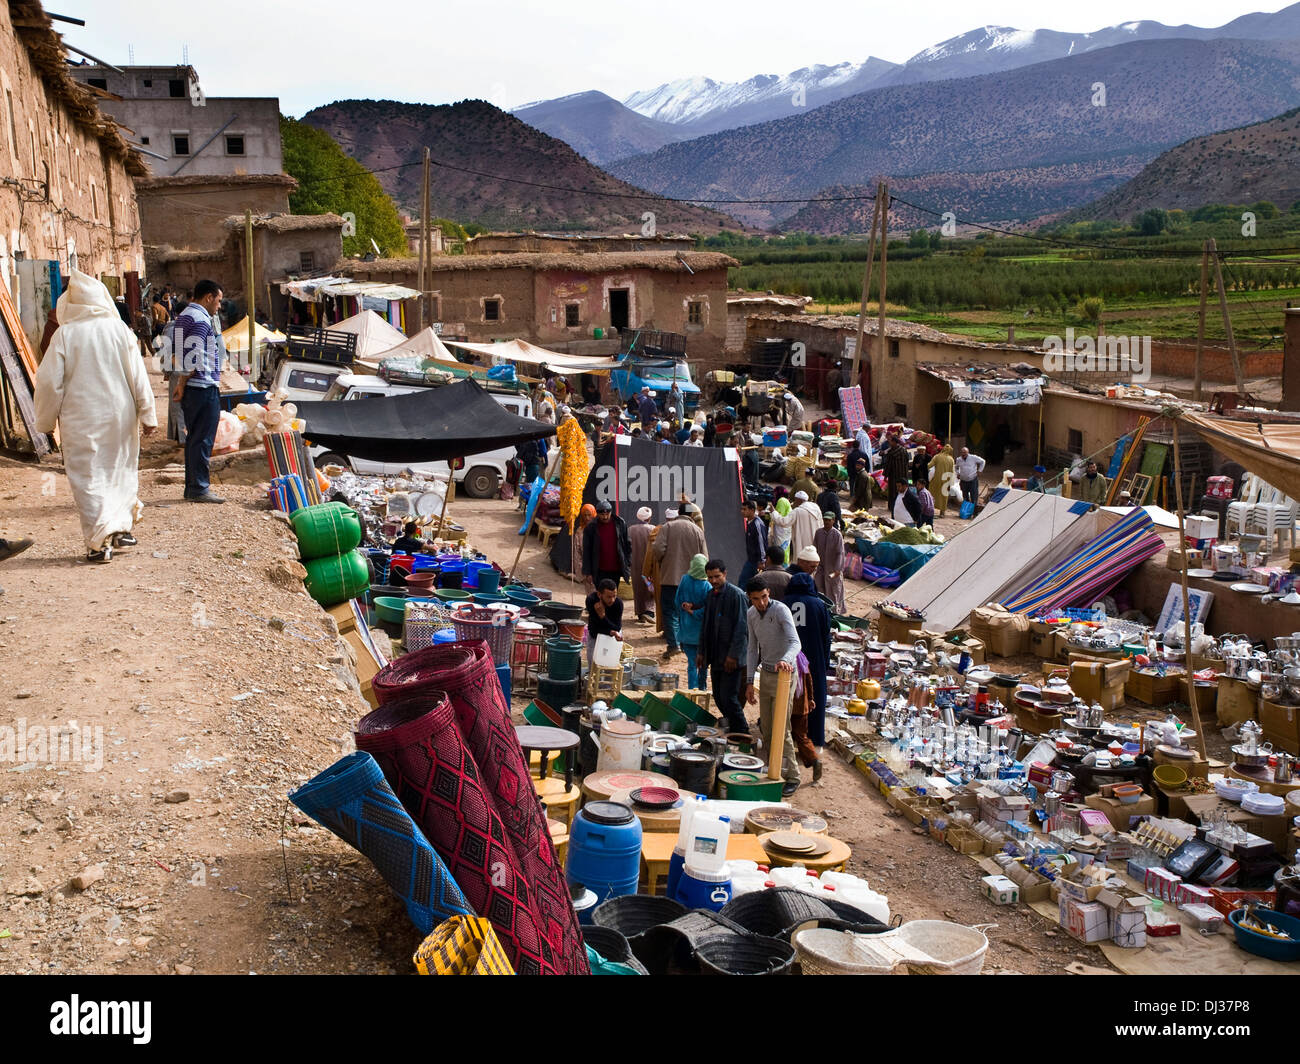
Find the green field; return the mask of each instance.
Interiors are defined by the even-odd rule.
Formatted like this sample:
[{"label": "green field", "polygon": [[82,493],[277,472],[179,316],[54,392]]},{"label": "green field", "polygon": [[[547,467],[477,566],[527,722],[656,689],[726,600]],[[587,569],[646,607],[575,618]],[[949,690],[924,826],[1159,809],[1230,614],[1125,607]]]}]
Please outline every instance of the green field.
[{"label": "green field", "polygon": [[[1132,227],[1090,223],[1037,231],[1034,237],[983,233],[976,237],[942,239],[922,233],[889,244],[888,296],[891,315],[984,340],[1006,340],[1009,325],[1015,327],[1017,341],[1034,342],[1068,328],[1095,328],[1097,310],[1107,332],[1176,340],[1196,339],[1202,241],[1213,236],[1220,251],[1234,333],[1241,350],[1275,349],[1281,346],[1282,312],[1289,301],[1300,302],[1300,210],[1281,212],[1256,204],[1256,235],[1242,237],[1241,207],[1211,207],[1186,217],[1170,211],[1174,228],[1144,235]],[[724,249],[742,264],[730,271],[730,286],[751,291],[770,291],[811,296],[810,312],[857,313],[866,258],[866,244],[794,233],[773,239],[750,238],[738,244],[713,239],[700,245]],[[1211,287],[1206,339],[1222,343],[1226,338],[1211,272]],[[878,255],[871,286],[871,308],[879,297]]]}]

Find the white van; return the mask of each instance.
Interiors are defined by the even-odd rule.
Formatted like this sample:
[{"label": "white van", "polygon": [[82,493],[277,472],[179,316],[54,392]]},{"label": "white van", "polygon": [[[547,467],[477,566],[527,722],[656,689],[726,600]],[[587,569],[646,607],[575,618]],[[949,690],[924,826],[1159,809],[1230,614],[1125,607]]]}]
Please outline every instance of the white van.
[{"label": "white van", "polygon": [[[463,466],[455,472],[455,480],[469,497],[485,499],[495,497],[506,476],[506,463],[517,455],[514,447],[505,447],[465,457]],[[350,401],[412,393],[422,390],[422,386],[388,382],[375,375],[344,373],[336,376],[323,398],[327,401]],[[417,464],[382,462],[344,456],[318,445],[310,450],[317,467],[334,464],[349,468],[359,474],[396,475],[408,469],[427,474],[448,474],[448,463],[444,461]],[[522,417],[532,418],[532,404],[528,396],[511,392],[489,391],[490,395],[507,410]]]}]

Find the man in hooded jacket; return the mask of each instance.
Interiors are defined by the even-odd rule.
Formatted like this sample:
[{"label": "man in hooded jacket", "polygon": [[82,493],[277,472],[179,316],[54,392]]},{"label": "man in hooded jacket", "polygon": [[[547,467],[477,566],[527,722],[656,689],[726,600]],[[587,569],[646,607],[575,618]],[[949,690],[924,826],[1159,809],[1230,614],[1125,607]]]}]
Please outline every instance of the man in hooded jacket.
[{"label": "man in hooded jacket", "polygon": [[109,292],[100,281],[73,268],[69,286],[57,302],[58,325],[37,374],[35,393],[36,430],[49,433],[59,425],[67,479],[80,520],[88,561],[108,562],[114,549],[135,545],[132,530],[143,509],[138,497],[139,435],[151,435],[157,428],[155,400],[135,335],[123,324]]},{"label": "man in hooded jacket", "polygon": [[796,735],[801,761],[814,768],[814,783],[823,776],[820,757],[810,760],[825,744],[825,711],[827,703],[827,677],[831,664],[830,654],[832,626],[830,612],[816,590],[812,576],[805,572],[800,572],[791,577],[783,602],[791,611],[802,652],[808,663],[812,690],[811,706],[807,715],[807,745]]}]

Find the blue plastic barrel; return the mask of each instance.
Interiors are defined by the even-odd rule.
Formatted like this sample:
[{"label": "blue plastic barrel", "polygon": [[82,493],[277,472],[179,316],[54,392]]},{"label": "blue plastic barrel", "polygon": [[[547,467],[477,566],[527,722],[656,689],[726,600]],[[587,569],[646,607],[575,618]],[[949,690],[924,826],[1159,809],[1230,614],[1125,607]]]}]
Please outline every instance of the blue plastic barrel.
[{"label": "blue plastic barrel", "polygon": [[508,708],[511,696],[511,666],[507,664],[496,666],[496,673]]},{"label": "blue plastic barrel", "polygon": [[716,873],[705,873],[693,871],[683,867],[674,892],[668,895],[691,910],[704,909],[717,912],[730,901],[732,888],[729,870]]},{"label": "blue plastic barrel", "polygon": [[679,847],[674,847],[670,860],[666,882],[665,892],[666,896],[671,898],[675,897],[677,889],[684,867],[684,860],[685,850]]},{"label": "blue plastic barrel", "polygon": [[600,902],[619,896],[636,894],[639,876],[642,840],[642,826],[630,808],[622,803],[597,801],[588,803],[575,817],[571,825],[566,864],[566,877],[571,885],[581,885],[596,893]]},{"label": "blue plastic barrel", "polygon": [[447,627],[435,631],[432,640],[434,644],[442,644],[456,642],[457,635],[454,627]]}]

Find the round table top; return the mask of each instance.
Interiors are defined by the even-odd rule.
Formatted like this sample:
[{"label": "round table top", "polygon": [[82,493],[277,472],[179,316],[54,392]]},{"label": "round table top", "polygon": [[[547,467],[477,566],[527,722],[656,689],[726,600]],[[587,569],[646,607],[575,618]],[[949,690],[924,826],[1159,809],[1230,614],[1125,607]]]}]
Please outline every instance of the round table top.
[{"label": "round table top", "polygon": [[675,788],[681,796],[682,802],[669,809],[650,809],[638,806],[631,798],[632,791],[639,788],[629,788],[616,790],[611,793],[609,800],[627,805],[640,821],[644,831],[676,831],[680,824],[681,811],[686,801],[694,797],[696,793]]},{"label": "round table top", "polygon": [[519,725],[515,727],[516,735],[521,747],[526,750],[561,751],[579,746],[580,738],[576,733],[560,728],[545,726]]},{"label": "round table top", "polygon": [[836,868],[846,863],[852,852],[848,844],[828,836],[818,836],[830,844],[830,851],[819,857],[802,857],[797,854],[784,853],[768,845],[769,841],[776,832],[769,832],[758,836],[758,841],[768,856],[772,866],[786,866],[801,865],[812,871],[822,871]]},{"label": "round table top", "polygon": [[668,787],[675,790],[679,789],[675,780],[668,775],[638,770],[602,771],[591,773],[584,777],[582,784],[583,793],[591,800],[609,800],[615,791],[628,790],[643,787]]}]

